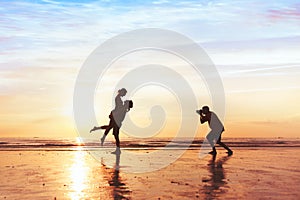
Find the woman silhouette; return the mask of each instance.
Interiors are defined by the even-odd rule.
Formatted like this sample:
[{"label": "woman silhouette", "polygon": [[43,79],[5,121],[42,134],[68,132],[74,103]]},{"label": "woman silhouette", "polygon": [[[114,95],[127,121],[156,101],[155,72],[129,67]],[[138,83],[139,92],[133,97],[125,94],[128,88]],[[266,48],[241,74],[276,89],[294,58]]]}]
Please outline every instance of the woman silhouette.
[{"label": "woman silhouette", "polygon": [[127,112],[133,107],[133,103],[131,100],[127,100],[123,103],[122,99],[120,98],[126,95],[127,91],[125,88],[121,88],[123,89],[118,90],[118,94],[115,98],[115,107],[111,112],[109,116],[110,120],[109,125],[106,125],[98,127],[95,126],[94,128],[89,131],[91,132],[100,129],[105,129],[104,135],[101,139],[101,146],[102,146],[106,137],[111,129],[113,129],[113,134],[115,138],[116,144],[116,151],[112,153],[120,153],[120,147],[119,134],[119,130],[121,126]]}]

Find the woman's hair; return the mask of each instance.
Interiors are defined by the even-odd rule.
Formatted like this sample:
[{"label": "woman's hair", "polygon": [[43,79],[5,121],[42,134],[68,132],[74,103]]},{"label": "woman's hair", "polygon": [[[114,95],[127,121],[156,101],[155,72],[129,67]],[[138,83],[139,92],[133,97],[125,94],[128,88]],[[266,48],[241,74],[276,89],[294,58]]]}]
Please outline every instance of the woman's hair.
[{"label": "woman's hair", "polygon": [[127,90],[124,88],[120,89],[119,88],[118,93],[127,93]]}]

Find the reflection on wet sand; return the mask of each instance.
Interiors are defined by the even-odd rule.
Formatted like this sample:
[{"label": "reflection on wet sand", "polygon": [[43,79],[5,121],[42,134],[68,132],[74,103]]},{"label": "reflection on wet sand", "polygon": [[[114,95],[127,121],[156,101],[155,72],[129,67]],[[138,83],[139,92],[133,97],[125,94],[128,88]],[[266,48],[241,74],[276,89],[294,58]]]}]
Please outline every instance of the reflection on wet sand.
[{"label": "reflection on wet sand", "polygon": [[104,168],[103,172],[104,171],[107,172],[107,177],[109,185],[111,186],[113,190],[113,194],[114,200],[125,199],[130,199],[130,194],[131,192],[122,179],[120,175],[120,158],[121,154],[119,153],[117,153],[115,154],[116,158],[115,164],[113,169],[111,169],[107,167],[106,166],[102,160],[102,165]]},{"label": "reflection on wet sand", "polygon": [[211,199],[218,198],[218,197],[222,198],[222,194],[226,193],[226,183],[227,185],[225,172],[223,166],[223,165],[226,161],[230,159],[230,156],[225,156],[216,161],[216,155],[213,155],[211,159],[208,164],[208,170],[210,175],[209,179],[201,180],[206,183],[203,188],[205,196],[205,199]]},{"label": "reflection on wet sand", "polygon": [[73,163],[71,167],[70,168],[70,176],[72,184],[71,185],[71,192],[69,193],[70,197],[70,198],[75,200],[77,199],[81,199],[87,195],[83,191],[88,188],[87,181],[87,179],[88,167],[84,161],[85,160],[86,152],[82,151],[79,146],[78,151],[75,152]]}]

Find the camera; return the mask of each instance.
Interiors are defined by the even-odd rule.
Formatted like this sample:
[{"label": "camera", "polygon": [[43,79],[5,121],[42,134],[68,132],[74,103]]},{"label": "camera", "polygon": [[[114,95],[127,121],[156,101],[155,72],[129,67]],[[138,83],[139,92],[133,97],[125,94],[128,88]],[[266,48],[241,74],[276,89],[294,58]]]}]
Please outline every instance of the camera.
[{"label": "camera", "polygon": [[200,109],[201,110],[196,110],[196,113],[201,114],[202,114],[202,110]]}]

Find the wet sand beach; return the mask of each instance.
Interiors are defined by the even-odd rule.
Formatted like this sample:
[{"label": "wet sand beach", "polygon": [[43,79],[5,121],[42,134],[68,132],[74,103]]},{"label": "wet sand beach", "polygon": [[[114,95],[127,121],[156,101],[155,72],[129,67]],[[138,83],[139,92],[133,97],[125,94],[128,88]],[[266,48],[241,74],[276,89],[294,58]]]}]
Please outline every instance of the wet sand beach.
[{"label": "wet sand beach", "polygon": [[[132,162],[126,151],[137,153],[151,153],[152,149],[124,149],[121,155],[110,154],[111,149],[97,149],[99,158],[95,159],[87,150],[77,146],[71,150],[65,149],[43,150],[25,149],[11,150],[1,149],[0,154],[0,173],[2,178],[0,184],[0,199],[123,199],[300,199],[300,178],[299,159],[300,147],[233,147],[234,153],[230,158],[223,150],[219,149],[217,156],[208,155],[202,159],[199,159],[199,149],[189,149],[177,160],[164,168],[150,172],[142,173],[134,173],[129,169],[137,167],[148,168],[149,162],[141,160],[138,164]],[[153,165],[160,164],[165,161],[164,156],[170,156],[178,149],[165,150],[161,157],[152,158]]]}]

